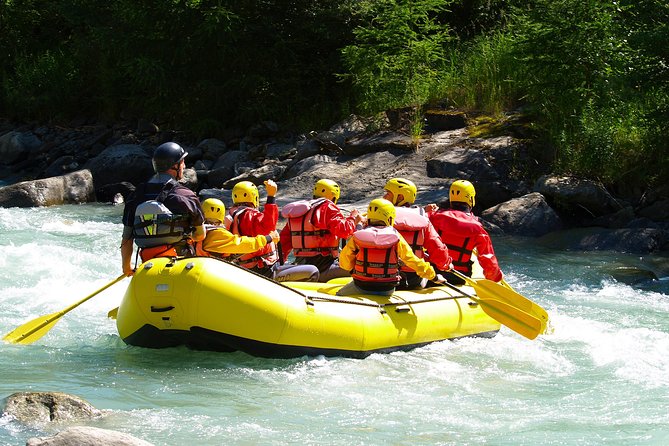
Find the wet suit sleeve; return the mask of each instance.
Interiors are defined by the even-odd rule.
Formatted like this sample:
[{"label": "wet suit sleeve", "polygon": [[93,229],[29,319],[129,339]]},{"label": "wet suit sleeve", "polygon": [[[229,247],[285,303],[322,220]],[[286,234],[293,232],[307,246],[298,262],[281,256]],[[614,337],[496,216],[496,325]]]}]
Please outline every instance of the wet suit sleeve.
[{"label": "wet suit sleeve", "polygon": [[429,263],[417,257],[410,246],[401,236],[397,246],[397,251],[399,259],[406,265],[413,269],[421,278],[432,279],[436,276],[434,269]]},{"label": "wet suit sleeve", "polygon": [[255,212],[249,211],[244,212],[240,225],[240,229],[243,234],[256,235],[267,235],[276,228],[279,213],[278,206],[269,200],[269,199],[274,197],[268,197],[268,200],[262,212],[255,210]]},{"label": "wet suit sleeve", "polygon": [[490,238],[486,231],[482,227],[482,232],[476,236],[475,248],[478,253],[478,260],[483,270],[486,279],[498,282],[502,280],[503,276],[497,261]]},{"label": "wet suit sleeve", "polygon": [[439,235],[432,224],[433,223],[429,223],[425,231],[425,235],[424,246],[429,256],[430,263],[434,264],[440,270],[444,271],[448,270],[452,260],[449,254],[448,249],[441,239]]},{"label": "wet suit sleeve", "polygon": [[340,209],[333,202],[328,202],[322,206],[323,212],[316,212],[316,217],[315,226],[324,229],[328,229],[332,234],[341,239],[347,239],[356,230],[354,217],[344,217]]},{"label": "wet suit sleeve", "polygon": [[267,238],[263,235],[259,235],[254,237],[242,236],[238,236],[219,226],[218,228],[208,231],[205,239],[203,243],[204,250],[223,254],[242,254],[256,251],[263,247],[267,244]]}]

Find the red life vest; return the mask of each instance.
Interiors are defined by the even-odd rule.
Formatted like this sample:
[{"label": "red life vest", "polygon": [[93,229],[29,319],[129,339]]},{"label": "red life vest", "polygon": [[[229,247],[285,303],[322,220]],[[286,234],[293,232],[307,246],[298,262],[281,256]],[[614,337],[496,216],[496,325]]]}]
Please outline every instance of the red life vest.
[{"label": "red life vest", "polygon": [[400,239],[399,233],[392,227],[385,227],[381,228],[372,226],[366,228],[355,232],[353,236],[355,243],[358,248],[354,270],[351,275],[356,280],[364,282],[391,283],[399,283],[399,261],[397,253],[397,245]]},{"label": "red life vest", "polygon": [[[245,268],[250,269],[255,267],[260,268],[273,265],[278,261],[278,255],[274,241],[270,242],[262,248],[254,252],[233,257],[231,261],[236,264]],[[243,206],[231,209],[231,215],[232,219],[229,230],[234,234],[242,236],[255,236],[259,234],[243,234],[240,229],[240,220],[245,211],[251,211],[260,212],[255,209]]]},{"label": "red life vest", "polygon": [[319,216],[319,212],[323,212],[322,207],[328,200],[323,198],[312,200],[302,200],[285,205],[282,209],[282,217],[287,218],[291,236],[291,241],[293,252],[296,257],[312,257],[317,255],[338,257],[339,253],[338,245],[339,239],[327,229],[317,228],[314,224],[315,217]]},{"label": "red life vest", "polygon": [[[425,258],[424,248],[425,236],[426,230],[430,223],[428,218],[420,213],[420,208],[396,207],[396,217],[394,226],[411,247],[415,255],[421,259]],[[401,268],[402,271],[412,271],[414,270],[404,264]]]},{"label": "red life vest", "polygon": [[447,246],[453,260],[454,269],[471,277],[472,271],[472,262],[471,260],[472,252],[475,247],[476,237],[481,233],[482,227],[477,217],[472,214],[461,211],[450,209],[440,210],[431,215],[430,219],[442,240]]}]

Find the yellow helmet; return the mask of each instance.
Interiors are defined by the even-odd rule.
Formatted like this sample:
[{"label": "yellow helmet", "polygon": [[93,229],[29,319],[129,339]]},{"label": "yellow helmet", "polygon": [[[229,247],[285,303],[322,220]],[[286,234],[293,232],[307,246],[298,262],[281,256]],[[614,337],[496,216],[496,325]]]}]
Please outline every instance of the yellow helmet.
[{"label": "yellow helmet", "polygon": [[463,202],[467,204],[472,208],[474,207],[475,203],[475,189],[472,183],[466,180],[457,180],[452,183],[450,188],[449,195],[449,200],[452,202]]},{"label": "yellow helmet", "polygon": [[335,181],[327,179],[319,179],[315,184],[313,194],[313,198],[320,198],[322,197],[330,200],[336,204],[340,196],[340,187]]},{"label": "yellow helmet", "polygon": [[395,206],[389,201],[383,198],[379,198],[371,201],[368,208],[367,215],[368,222],[381,222],[387,226],[392,226],[395,220],[396,214]]},{"label": "yellow helmet", "polygon": [[259,207],[259,195],[257,186],[253,183],[249,181],[243,181],[235,184],[232,190],[232,196],[234,204],[246,203],[252,203],[255,207]]},{"label": "yellow helmet", "polygon": [[[392,193],[393,195],[393,201],[395,206],[402,206],[405,204],[414,204],[417,194],[417,188],[412,181],[402,178],[391,178],[385,185],[384,189]],[[398,199],[400,195],[402,195],[402,200]]]},{"label": "yellow helmet", "polygon": [[221,200],[214,198],[209,198],[204,200],[201,205],[205,219],[213,222],[218,221],[219,223],[223,221],[225,217],[225,208],[224,204]]}]

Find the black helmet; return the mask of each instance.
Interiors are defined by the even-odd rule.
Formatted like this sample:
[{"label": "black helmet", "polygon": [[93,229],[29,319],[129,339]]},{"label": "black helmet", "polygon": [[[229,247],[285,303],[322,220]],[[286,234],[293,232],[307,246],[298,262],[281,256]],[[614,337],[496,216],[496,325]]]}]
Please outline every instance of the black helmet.
[{"label": "black helmet", "polygon": [[167,142],[157,147],[154,152],[152,160],[153,166],[156,173],[166,172],[173,166],[178,163],[186,157],[188,153],[178,144],[173,142]]}]

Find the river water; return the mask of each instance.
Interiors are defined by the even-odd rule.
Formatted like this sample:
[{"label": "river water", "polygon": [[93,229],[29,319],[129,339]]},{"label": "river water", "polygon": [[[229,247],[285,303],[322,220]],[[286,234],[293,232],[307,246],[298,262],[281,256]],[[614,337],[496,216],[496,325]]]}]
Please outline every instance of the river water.
[{"label": "river water", "polygon": [[[466,339],[440,342],[409,352],[373,355],[363,360],[318,357],[287,360],[258,359],[241,353],[198,352],[182,348],[152,350],[127,346],[119,339],[114,322],[105,315],[120,302],[127,278],[65,315],[46,336],[28,346],[0,344],[0,399],[20,391],[59,391],[77,395],[109,413],[87,425],[126,432],[156,445],[285,444],[359,445],[375,444],[512,445],[669,445],[669,262],[666,257],[602,253],[566,252],[544,247],[535,240],[498,237],[493,241],[508,282],[520,292],[543,306],[550,314],[554,332],[530,342],[504,327],[494,339]],[[31,209],[0,209],[0,306],[0,331],[2,335],[37,316],[59,311],[105,285],[120,274],[120,207],[92,204]],[[51,435],[65,426],[27,427],[3,416],[0,420],[0,445],[23,445],[29,437]],[[653,272],[660,280],[644,280],[639,270]]]}]

